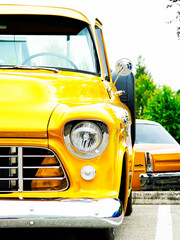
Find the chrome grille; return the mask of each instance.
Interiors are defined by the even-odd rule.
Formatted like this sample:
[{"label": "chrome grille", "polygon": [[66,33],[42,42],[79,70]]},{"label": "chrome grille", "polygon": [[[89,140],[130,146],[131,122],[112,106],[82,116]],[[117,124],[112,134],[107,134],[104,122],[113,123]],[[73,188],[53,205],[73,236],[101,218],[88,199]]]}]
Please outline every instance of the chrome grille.
[{"label": "chrome grille", "polygon": [[6,147],[2,146],[4,147],[0,147],[0,192],[31,191],[43,191],[52,190],[63,191],[67,189],[69,184],[66,174],[60,161],[56,155],[52,150],[44,148],[32,147],[16,146]]}]

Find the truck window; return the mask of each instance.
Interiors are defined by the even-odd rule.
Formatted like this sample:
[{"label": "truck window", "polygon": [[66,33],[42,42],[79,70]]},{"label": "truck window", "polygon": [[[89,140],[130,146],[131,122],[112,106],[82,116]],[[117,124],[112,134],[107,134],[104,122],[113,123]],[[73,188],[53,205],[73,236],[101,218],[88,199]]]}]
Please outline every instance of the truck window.
[{"label": "truck window", "polygon": [[0,30],[0,66],[13,66],[18,65],[18,66],[43,67],[57,68],[61,70],[67,70],[85,72],[97,75],[99,75],[100,69],[96,51],[89,27],[87,23],[65,17],[41,16],[27,16],[22,15],[14,17],[8,18],[8,16],[1,16],[0,21],[4,23],[4,28]]},{"label": "truck window", "polygon": [[100,28],[96,26],[95,28],[96,32],[97,39],[99,47],[100,54],[102,63],[103,70],[105,79],[108,80],[110,80],[108,68],[106,56],[103,42],[102,32]]}]

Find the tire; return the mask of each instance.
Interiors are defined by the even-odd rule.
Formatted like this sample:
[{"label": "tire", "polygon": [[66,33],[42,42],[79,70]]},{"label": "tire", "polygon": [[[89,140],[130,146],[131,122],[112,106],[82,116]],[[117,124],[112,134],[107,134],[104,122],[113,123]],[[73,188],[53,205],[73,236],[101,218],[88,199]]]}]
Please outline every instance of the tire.
[{"label": "tire", "polygon": [[105,240],[114,240],[115,238],[114,233],[114,229],[112,228],[108,228],[110,229],[105,229]]},{"label": "tire", "polygon": [[[83,232],[86,234],[81,234],[82,238],[78,238],[78,240],[83,240],[85,239],[90,240],[94,239],[92,240],[114,240],[115,238],[114,233],[114,229],[112,228],[103,228],[99,229],[89,229],[91,230],[87,232]],[[87,237],[84,237],[85,236]]]},{"label": "tire", "polygon": [[[127,191],[126,184],[126,176],[127,178],[126,169],[127,165],[125,157],[124,156],[123,162],[123,166],[121,180],[120,192],[119,193],[118,199],[122,202],[123,206],[125,205],[125,192]],[[129,216],[132,212],[133,208],[132,210],[132,189],[131,192],[128,198],[127,203],[125,216]]]},{"label": "tire", "polygon": [[[132,118],[131,133],[132,146],[134,145],[135,139],[135,121],[136,117],[135,104],[135,82],[134,77],[132,73],[131,73],[127,76],[119,76],[118,80],[117,80],[115,85],[118,91],[119,90],[123,90],[126,92],[119,97],[121,101],[122,102],[128,107],[131,113]],[[114,71],[110,74],[112,74],[112,81],[114,82],[118,75],[117,72]]]},{"label": "tire", "polygon": [[130,216],[132,212],[132,192],[131,190],[130,196],[129,196],[126,210],[125,216]]}]

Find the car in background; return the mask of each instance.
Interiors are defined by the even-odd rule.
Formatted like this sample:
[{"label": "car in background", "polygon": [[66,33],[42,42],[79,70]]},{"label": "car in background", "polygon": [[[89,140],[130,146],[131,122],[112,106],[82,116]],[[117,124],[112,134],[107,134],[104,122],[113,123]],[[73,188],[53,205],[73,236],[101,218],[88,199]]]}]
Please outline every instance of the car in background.
[{"label": "car in background", "polygon": [[176,140],[158,123],[153,121],[144,120],[140,120],[136,119],[136,130],[135,153],[135,162],[133,179],[132,186],[133,190],[161,190],[176,189],[180,189],[180,146]]}]

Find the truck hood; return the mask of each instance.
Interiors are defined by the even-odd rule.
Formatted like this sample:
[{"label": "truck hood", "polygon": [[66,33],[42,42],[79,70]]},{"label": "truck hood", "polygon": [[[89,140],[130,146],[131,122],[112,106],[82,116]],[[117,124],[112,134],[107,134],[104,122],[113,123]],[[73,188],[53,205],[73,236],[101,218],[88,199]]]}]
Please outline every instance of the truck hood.
[{"label": "truck hood", "polygon": [[0,73],[0,137],[30,137],[47,138],[47,129],[51,114],[57,105],[67,101],[76,102],[97,101],[103,101],[103,99],[108,98],[107,91],[102,88],[102,84],[100,78],[90,75],[86,79],[85,74],[76,74],[74,73],[68,76],[68,73],[55,73],[43,70],[39,71],[32,71],[8,70],[1,70]]}]

